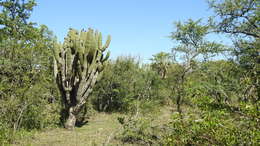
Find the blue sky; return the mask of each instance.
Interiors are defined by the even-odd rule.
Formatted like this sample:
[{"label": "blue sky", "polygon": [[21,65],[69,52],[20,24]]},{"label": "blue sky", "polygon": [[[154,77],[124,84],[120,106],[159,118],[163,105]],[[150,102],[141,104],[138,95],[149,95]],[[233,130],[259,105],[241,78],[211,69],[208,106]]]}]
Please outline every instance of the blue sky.
[{"label": "blue sky", "polygon": [[169,52],[173,45],[173,42],[167,37],[174,28],[173,21],[184,21],[190,18],[194,19],[205,18],[212,15],[212,11],[208,9],[208,6],[205,0],[35,0],[39,4],[35,8],[31,17],[31,21],[41,24],[47,25],[54,33],[61,42],[66,35],[70,27],[81,30],[83,28],[87,29],[89,27],[96,29],[103,33],[104,37],[109,34],[112,36],[112,41],[109,49],[111,53],[112,58],[116,58],[117,56],[124,55],[140,56],[143,61],[146,62],[155,54],[161,51]]}]

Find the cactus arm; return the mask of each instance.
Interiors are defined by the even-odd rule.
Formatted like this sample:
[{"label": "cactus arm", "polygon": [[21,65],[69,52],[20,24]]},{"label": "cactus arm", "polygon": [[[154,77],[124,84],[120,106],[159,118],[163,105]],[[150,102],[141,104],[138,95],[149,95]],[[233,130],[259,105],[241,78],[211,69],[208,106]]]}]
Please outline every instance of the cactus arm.
[{"label": "cactus arm", "polygon": [[101,48],[102,52],[104,52],[106,48],[107,49],[109,47],[111,40],[111,36],[109,35],[105,44],[102,48],[102,50]]}]

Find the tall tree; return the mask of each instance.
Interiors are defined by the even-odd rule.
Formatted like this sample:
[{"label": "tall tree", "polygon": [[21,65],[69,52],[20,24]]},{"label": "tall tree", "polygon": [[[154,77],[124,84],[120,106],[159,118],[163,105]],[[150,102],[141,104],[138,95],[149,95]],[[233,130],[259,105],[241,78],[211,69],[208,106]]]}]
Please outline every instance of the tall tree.
[{"label": "tall tree", "polygon": [[201,20],[194,21],[190,19],[187,22],[183,23],[179,22],[175,23],[176,29],[171,35],[170,38],[180,44],[172,48],[172,51],[175,61],[180,63],[183,66],[179,69],[178,74],[178,76],[177,83],[175,88],[176,98],[177,109],[180,114],[181,112],[181,107],[182,99],[185,95],[184,89],[185,83],[187,79],[187,75],[192,72],[195,68],[195,66],[196,62],[200,60],[201,57],[207,58],[209,55],[207,54],[212,54],[216,53],[220,50],[222,46],[214,42],[207,41],[206,38],[207,34],[209,33],[210,29],[209,25],[205,25],[201,24]]},{"label": "tall tree", "polygon": [[55,58],[54,63],[54,73],[60,92],[62,96],[62,101],[65,107],[64,111],[66,120],[64,124],[65,128],[69,129],[73,129],[77,120],[76,116],[80,111],[82,107],[86,102],[86,101],[93,89],[98,77],[103,70],[105,63],[109,57],[109,52],[105,57],[104,54],[105,50],[109,46],[111,38],[109,36],[104,47],[102,44],[102,36],[100,32],[90,29],[87,31],[83,31],[79,32],[73,29],[70,29],[67,36],[64,41],[63,45],[57,44],[54,49],[54,54]]},{"label": "tall tree", "polygon": [[259,71],[260,65],[260,56],[259,52],[260,36],[260,2],[259,0],[214,0],[209,2],[209,6],[214,10],[216,14],[216,18],[214,23],[215,29],[217,32],[229,34],[233,37],[234,41],[234,49],[233,53],[238,58],[236,58],[240,65],[244,70],[244,76],[241,80],[245,83],[246,81],[247,83],[244,93],[244,97],[251,97],[254,103],[257,103],[254,101],[259,100],[260,94],[260,69]]},{"label": "tall tree", "polygon": [[[51,115],[51,113],[46,107],[47,100],[46,99],[52,96],[52,92],[55,86],[52,85],[51,50],[54,37],[51,31],[46,26],[42,25],[38,27],[33,23],[28,20],[33,9],[36,4],[33,0],[1,0],[0,3],[0,78],[0,123],[5,123],[13,135],[19,128],[32,129],[45,127],[47,118],[42,114],[46,112]],[[8,136],[8,133],[4,134]]]}]

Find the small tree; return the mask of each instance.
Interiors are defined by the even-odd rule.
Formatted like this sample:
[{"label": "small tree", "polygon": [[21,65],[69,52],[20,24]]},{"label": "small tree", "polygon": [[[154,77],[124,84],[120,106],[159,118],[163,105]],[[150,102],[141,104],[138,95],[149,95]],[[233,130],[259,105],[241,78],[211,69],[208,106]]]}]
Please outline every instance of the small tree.
[{"label": "small tree", "polygon": [[206,37],[210,30],[210,27],[207,25],[203,25],[201,24],[201,20],[195,21],[194,21],[190,19],[185,23],[178,22],[175,24],[176,28],[176,31],[172,32],[171,36],[170,37],[171,39],[176,41],[180,44],[172,49],[173,56],[175,61],[180,63],[183,66],[178,69],[178,75],[176,80],[177,82],[175,86],[176,99],[177,109],[180,114],[181,112],[181,107],[182,99],[185,94],[184,87],[187,79],[187,75],[195,70],[196,62],[200,60],[198,59],[203,57],[205,61],[210,55],[211,55],[219,51],[219,49],[223,47],[222,46],[216,43],[207,41]]},{"label": "small tree", "polygon": [[102,36],[100,32],[90,29],[87,31],[83,31],[79,32],[73,29],[70,29],[67,36],[64,41],[63,45],[56,44],[54,48],[54,57],[55,55],[54,64],[54,75],[62,97],[62,102],[64,105],[63,115],[65,120],[64,126],[68,129],[74,129],[76,122],[76,116],[84,105],[96,82],[98,77],[104,68],[104,64],[109,57],[109,53],[104,57],[104,53],[109,44],[111,39],[109,35],[104,47],[102,44]]},{"label": "small tree", "polygon": [[171,57],[169,53],[161,52],[156,54],[155,54],[151,60],[152,62],[152,68],[156,70],[163,80],[164,78],[165,80],[168,70],[169,65],[170,67],[171,61]]}]

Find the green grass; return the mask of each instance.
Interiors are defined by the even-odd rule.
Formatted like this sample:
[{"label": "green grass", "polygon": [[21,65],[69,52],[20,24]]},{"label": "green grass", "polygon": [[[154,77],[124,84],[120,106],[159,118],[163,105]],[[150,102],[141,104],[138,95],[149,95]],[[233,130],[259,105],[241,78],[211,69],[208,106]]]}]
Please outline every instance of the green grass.
[{"label": "green grass", "polygon": [[[32,137],[27,137],[20,141],[18,141],[13,145],[36,146],[70,146],[76,146],[97,145],[103,145],[109,141],[110,144],[112,142],[115,144],[121,144],[116,141],[112,141],[114,140],[113,138],[116,134],[120,132],[120,125],[117,120],[117,117],[121,115],[119,114],[111,114],[99,113],[94,117],[90,119],[88,123],[84,126],[79,128],[75,128],[72,132],[62,128],[52,129],[45,130],[40,132],[36,132]],[[111,136],[110,141],[109,139]]]},{"label": "green grass", "polygon": [[[120,138],[122,138],[123,127],[118,121],[118,117],[126,117],[127,120],[130,115],[115,113],[110,114],[106,113],[97,113],[90,118],[88,123],[82,127],[78,127],[73,131],[69,131],[63,128],[46,129],[42,131],[34,131],[28,134],[25,134],[24,138],[16,141],[13,145],[16,146],[80,146],[91,146],[95,145],[100,146],[104,145],[107,146],[119,146],[124,145],[128,146],[142,144],[138,142],[134,144],[127,143],[123,143]],[[174,115],[178,115],[176,108],[172,108],[168,107],[158,107],[159,109],[155,111],[151,111],[138,116],[150,121],[148,122],[151,127],[155,127],[164,128],[164,126],[172,122],[178,124],[178,121],[172,119]],[[194,126],[191,125],[190,129],[186,127],[181,127],[182,125],[178,125],[179,129],[184,130],[183,133],[177,134],[169,138],[173,138],[175,143],[182,143],[182,141],[175,140],[182,135],[181,139],[185,138],[192,141],[194,137],[190,131],[191,130],[197,134],[195,138],[201,138],[200,130],[206,130],[199,126],[195,122]],[[185,112],[183,119],[186,123],[191,121],[190,120],[198,119],[202,118],[199,116],[201,111],[195,107],[184,106],[182,106],[184,114]],[[215,129],[214,124],[213,127],[208,128],[205,132],[209,132]],[[210,126],[212,120],[214,121],[214,119],[209,119],[211,121],[209,123],[205,122],[204,126]],[[224,138],[220,136],[214,137],[214,134],[212,139],[217,138]],[[218,128],[219,132],[225,132]],[[158,131],[160,137],[160,131]],[[169,134],[175,134],[170,132]],[[190,123],[188,123],[189,127]]]},{"label": "green grass", "polygon": [[[117,117],[128,116],[123,114],[115,113],[110,114],[104,113],[97,113],[96,115],[90,118],[88,123],[82,127],[78,127],[73,131],[69,131],[65,129],[61,128],[50,129],[46,129],[42,131],[37,131],[31,136],[26,136],[21,140],[15,142],[14,146],[53,146],[86,146],[91,145],[89,146],[96,145],[98,146],[103,145],[132,145],[130,144],[123,144],[120,140],[116,138],[120,133],[123,130],[121,124],[118,122]],[[162,108],[159,112],[154,120],[155,124],[162,124],[167,123],[170,118],[171,111],[168,109]]]}]

